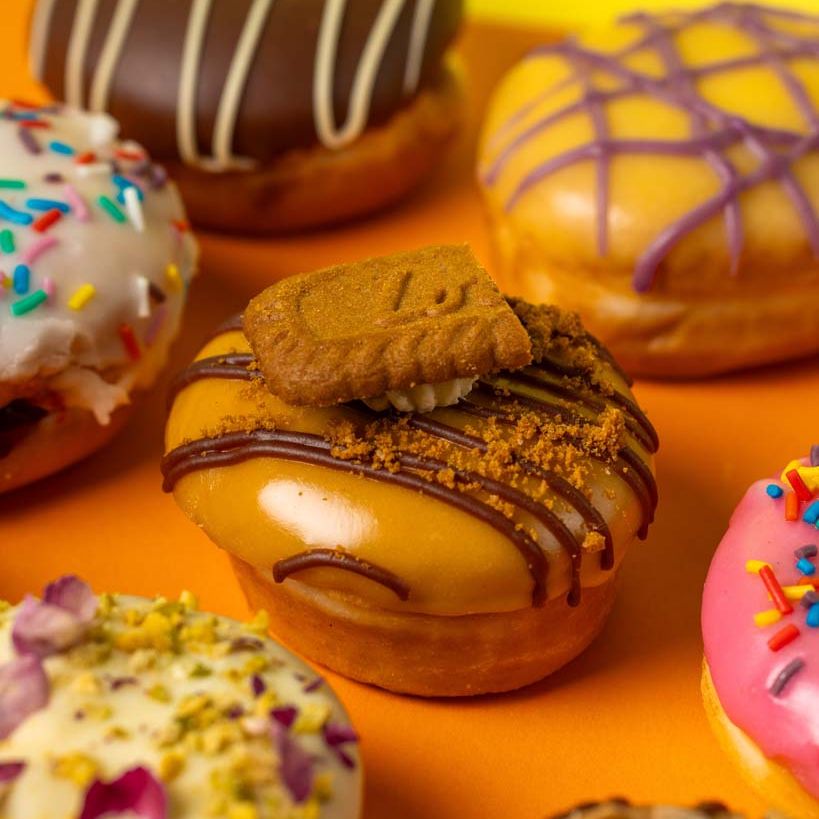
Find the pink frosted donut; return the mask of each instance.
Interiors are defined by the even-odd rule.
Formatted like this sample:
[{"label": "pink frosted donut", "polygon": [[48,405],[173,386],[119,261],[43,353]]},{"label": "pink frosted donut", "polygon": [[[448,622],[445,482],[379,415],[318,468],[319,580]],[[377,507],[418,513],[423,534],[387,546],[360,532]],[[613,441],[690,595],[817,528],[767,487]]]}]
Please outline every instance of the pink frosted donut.
[{"label": "pink frosted donut", "polygon": [[819,558],[815,555],[819,544],[819,447],[812,448],[811,458],[790,462],[776,480],[759,480],[751,486],[732,516],[729,527],[714,556],[704,588],[702,622],[705,656],[703,691],[707,712],[717,736],[757,790],[771,803],[800,819],[819,817],[819,592]]}]

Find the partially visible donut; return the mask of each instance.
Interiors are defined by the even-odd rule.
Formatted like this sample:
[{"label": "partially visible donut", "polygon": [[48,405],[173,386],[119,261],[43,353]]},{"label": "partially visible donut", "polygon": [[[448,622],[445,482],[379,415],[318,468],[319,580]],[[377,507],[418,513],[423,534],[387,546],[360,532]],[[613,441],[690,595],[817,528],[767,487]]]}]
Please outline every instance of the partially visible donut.
[{"label": "partially visible donut", "polygon": [[150,388],[167,357],[169,347],[178,330],[197,251],[176,189],[138,144],[117,140],[117,123],[106,114],[85,114],[66,107],[36,108],[24,103],[0,102],[0,492],[20,486],[81,458],[103,444],[124,421],[132,393]]},{"label": "partially visible donut", "polygon": [[583,803],[567,811],[550,818],[553,819],[743,819],[740,815],[731,812],[726,806],[719,802],[703,802],[691,808],[685,808],[663,805],[633,805],[627,800],[619,798],[596,802]]},{"label": "partially visible donut", "polygon": [[370,211],[401,196],[429,171],[459,120],[459,83],[446,53],[461,21],[462,0],[195,0],[183,3],[149,0],[101,3],[96,0],[38,0],[31,26],[31,58],[33,70],[55,96],[95,111],[108,111],[121,120],[124,130],[165,161],[182,186],[194,221],[204,226],[249,233],[306,227],[344,219]]}]

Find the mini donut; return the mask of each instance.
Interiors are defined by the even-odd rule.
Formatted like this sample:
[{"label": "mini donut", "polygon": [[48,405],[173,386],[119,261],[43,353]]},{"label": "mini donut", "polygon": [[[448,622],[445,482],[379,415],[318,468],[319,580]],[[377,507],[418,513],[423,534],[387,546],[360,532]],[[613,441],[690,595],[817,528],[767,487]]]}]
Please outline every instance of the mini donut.
[{"label": "mini donut", "polygon": [[615,26],[533,51],[509,72],[494,94],[482,132],[478,175],[493,229],[501,283],[510,293],[576,310],[629,372],[658,377],[703,376],[819,352],[819,129],[819,16],[752,4],[729,2],[687,12],[638,12],[625,17]]},{"label": "mini donut", "polygon": [[[580,653],[600,631],[614,600],[616,570],[635,535],[645,536],[657,500],[651,455],[658,445],[655,432],[633,398],[625,376],[572,314],[512,301],[513,310],[531,339],[532,365],[469,380],[465,397],[427,412],[395,412],[389,405],[354,400],[327,406],[288,405],[269,390],[239,321],[224,326],[174,382],[163,463],[164,483],[184,512],[227,552],[251,605],[270,611],[273,632],[304,655],[350,677],[398,692],[429,696],[459,696],[514,689],[548,675]],[[465,338],[481,344],[468,323],[448,338],[453,349]],[[253,301],[244,327],[266,315]],[[359,363],[367,358],[361,344],[349,353]],[[305,298],[313,299],[317,289],[305,278]],[[293,356],[313,354],[283,342]],[[281,283],[285,290],[300,289],[296,278]],[[362,285],[374,305],[380,296]],[[405,270],[403,256],[397,256],[396,269]],[[428,347],[423,340],[404,350]],[[372,366],[393,355],[386,351]],[[373,349],[386,350],[380,338]]]},{"label": "mini donut", "polygon": [[733,514],[727,531],[715,553],[704,588],[702,623],[705,655],[703,691],[707,714],[721,744],[764,798],[790,816],[811,819],[819,818],[819,725],[815,706],[819,692],[819,673],[813,664],[819,639],[819,598],[816,579],[819,503],[814,497],[819,487],[819,447],[814,447],[812,458],[791,462],[775,480],[761,480],[752,484]]},{"label": "mini donut", "polygon": [[83,457],[105,443],[124,422],[132,395],[150,387],[161,369],[180,324],[188,284],[195,270],[197,252],[178,193],[138,144],[117,140],[117,124],[107,114],[85,114],[63,106],[37,108],[22,102],[0,102],[0,489],[0,493],[47,475]]},{"label": "mini donut", "polygon": [[5,819],[60,816],[87,819],[115,815],[136,815],[158,819],[278,819],[356,819],[360,814],[362,776],[356,735],[341,704],[320,676],[265,635],[265,617],[246,624],[198,610],[193,595],[185,591],[177,601],[107,594],[96,597],[86,584],[70,575],[47,586],[42,600],[29,596],[18,606],[6,607],[0,618],[0,812]]},{"label": "mini donut", "polygon": [[145,0],[117,3],[37,0],[31,26],[30,51],[34,73],[56,97],[93,111],[108,111],[122,122],[123,129],[164,161],[183,191],[193,222],[203,227],[242,233],[267,233],[319,226],[362,215],[399,199],[428,175],[461,119],[461,74],[448,52],[462,16],[462,0],[197,0],[185,3]]},{"label": "mini donut", "polygon": [[586,802],[550,818],[553,819],[743,819],[740,815],[732,812],[720,802],[703,802],[691,808],[661,805],[633,805],[626,799],[618,798],[599,802]]}]

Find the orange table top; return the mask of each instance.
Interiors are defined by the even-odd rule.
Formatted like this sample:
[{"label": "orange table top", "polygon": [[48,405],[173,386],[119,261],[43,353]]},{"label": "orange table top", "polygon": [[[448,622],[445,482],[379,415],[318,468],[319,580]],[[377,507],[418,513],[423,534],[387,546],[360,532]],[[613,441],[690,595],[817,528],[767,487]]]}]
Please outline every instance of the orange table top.
[{"label": "orange table top", "polygon": [[[663,438],[658,463],[661,499],[658,517],[646,543],[635,546],[626,561],[618,604],[603,634],[584,656],[546,681],[511,694],[460,701],[425,701],[399,697],[329,675],[360,730],[367,777],[365,819],[537,819],[577,801],[618,794],[637,800],[690,803],[705,798],[719,798],[757,817],[765,807],[749,792],[713,740],[705,720],[699,693],[701,646],[698,623],[701,586],[713,550],[739,497],[752,479],[774,472],[787,460],[803,453],[819,434],[815,421],[819,378],[815,360],[698,383],[637,383],[636,391]],[[0,597],[16,600],[64,572],[77,572],[99,589],[174,596],[183,588],[195,590],[204,606],[225,614],[243,617],[247,610],[226,558],[161,492],[159,469],[167,376],[138,408],[126,432],[93,458],[33,487],[0,498]],[[202,235],[202,270],[193,288],[184,334],[175,347],[171,370],[177,370],[192,357],[205,333],[273,279],[293,272],[430,243],[468,241],[491,269],[489,238],[472,176],[475,134],[486,94],[498,75],[544,34],[472,25],[461,40],[471,82],[469,125],[434,180],[405,204],[366,222],[305,236],[260,241]],[[26,2],[4,4],[4,20],[0,29],[0,95],[24,96],[36,93],[25,70],[22,40]]]}]

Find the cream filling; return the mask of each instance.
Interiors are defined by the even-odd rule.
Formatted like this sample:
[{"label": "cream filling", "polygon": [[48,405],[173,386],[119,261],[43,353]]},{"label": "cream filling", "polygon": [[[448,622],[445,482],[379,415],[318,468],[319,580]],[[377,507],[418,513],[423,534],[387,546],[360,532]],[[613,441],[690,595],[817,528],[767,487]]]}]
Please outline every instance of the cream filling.
[{"label": "cream filling", "polygon": [[389,390],[382,396],[364,399],[364,404],[376,411],[384,411],[390,406],[402,412],[429,412],[438,407],[452,406],[470,393],[478,377],[468,377],[466,378],[457,378],[436,384],[424,384],[415,386],[405,390]]}]

